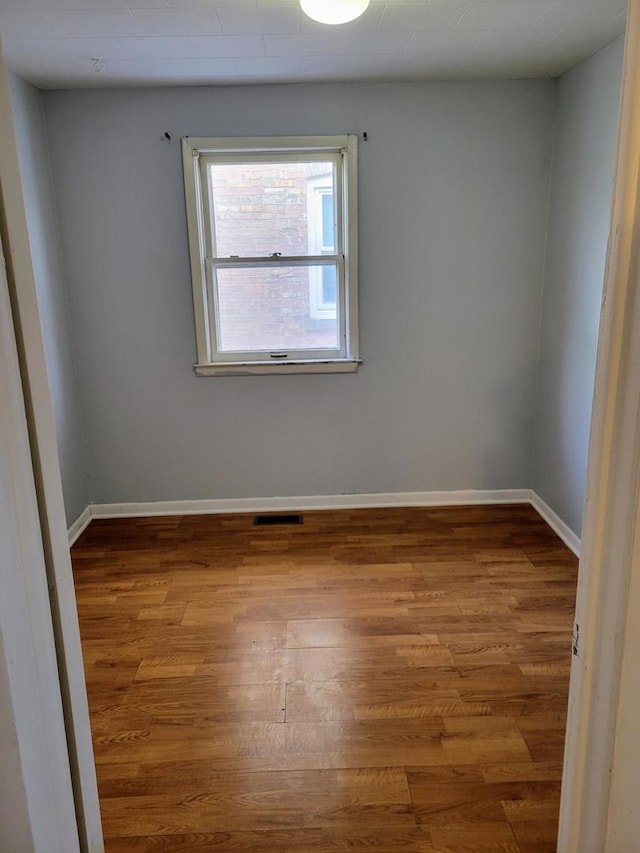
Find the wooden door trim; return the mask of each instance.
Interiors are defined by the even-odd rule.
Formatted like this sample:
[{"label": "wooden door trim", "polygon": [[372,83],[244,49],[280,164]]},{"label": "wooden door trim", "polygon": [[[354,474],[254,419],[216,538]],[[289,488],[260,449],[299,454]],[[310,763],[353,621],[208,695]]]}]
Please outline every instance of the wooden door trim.
[{"label": "wooden door trim", "polygon": [[640,145],[640,0],[630,0],[626,39],[617,163],[599,339],[591,433],[581,560],[575,625],[579,627],[578,654],[573,657],[558,846],[559,853],[601,853],[605,850],[612,764],[621,670],[638,503],[638,482],[640,478],[640,432],[638,428],[638,402],[640,398],[640,281],[638,277],[640,217],[639,167]]}]

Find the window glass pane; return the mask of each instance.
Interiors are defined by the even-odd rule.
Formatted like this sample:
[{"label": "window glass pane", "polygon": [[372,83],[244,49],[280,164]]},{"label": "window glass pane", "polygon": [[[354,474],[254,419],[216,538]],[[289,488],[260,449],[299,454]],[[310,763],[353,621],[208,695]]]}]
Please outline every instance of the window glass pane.
[{"label": "window glass pane", "polygon": [[322,301],[323,305],[335,305],[337,293],[337,284],[336,267],[327,265],[322,267]]},{"label": "window glass pane", "polygon": [[[314,191],[317,177],[323,177],[322,183],[332,200],[335,182],[333,162],[291,162],[255,163],[233,164],[218,163],[209,165],[209,174],[213,197],[212,202],[215,252],[218,257],[240,256],[245,257],[262,257],[278,252],[286,256],[306,255],[310,253],[309,212],[308,195]],[[320,218],[319,226],[324,230],[324,207],[317,210]],[[331,200],[331,218],[333,218],[333,204]]]},{"label": "window glass pane", "polygon": [[331,252],[334,250],[334,214],[333,193],[323,193],[322,198],[322,247],[324,251]]},{"label": "window glass pane", "polygon": [[[322,280],[324,265],[309,266],[288,266],[249,268],[217,268],[216,274],[219,332],[218,348],[223,352],[241,351],[246,352],[261,350],[283,352],[302,350],[339,349],[339,321],[335,307],[331,316],[320,319],[312,315],[312,285],[317,280]],[[333,272],[333,282],[337,280],[336,265],[327,265]]]}]

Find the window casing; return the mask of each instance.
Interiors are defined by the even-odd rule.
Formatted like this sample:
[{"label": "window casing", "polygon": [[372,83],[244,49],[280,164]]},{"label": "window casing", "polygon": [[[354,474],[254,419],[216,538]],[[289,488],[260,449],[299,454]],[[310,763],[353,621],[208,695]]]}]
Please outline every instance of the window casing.
[{"label": "window casing", "polygon": [[184,138],[183,156],[198,358],[196,373],[204,375],[238,373],[354,372],[359,364],[357,322],[357,136],[276,138]]}]

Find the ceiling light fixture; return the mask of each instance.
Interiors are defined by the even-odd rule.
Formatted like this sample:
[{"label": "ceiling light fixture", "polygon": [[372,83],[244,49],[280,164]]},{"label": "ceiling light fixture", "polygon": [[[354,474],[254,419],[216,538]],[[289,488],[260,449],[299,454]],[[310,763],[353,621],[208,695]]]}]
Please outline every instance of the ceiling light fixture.
[{"label": "ceiling light fixture", "polygon": [[300,0],[301,9],[312,19],[321,23],[334,25],[341,24],[354,20],[364,13],[369,6],[370,0]]}]

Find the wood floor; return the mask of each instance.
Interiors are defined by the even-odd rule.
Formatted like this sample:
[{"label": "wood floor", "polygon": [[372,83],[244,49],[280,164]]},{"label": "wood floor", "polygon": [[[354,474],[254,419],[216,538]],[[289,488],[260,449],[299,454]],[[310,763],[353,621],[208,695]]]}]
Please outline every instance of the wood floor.
[{"label": "wood floor", "polygon": [[261,851],[265,853],[324,853],[330,851],[453,853],[551,853],[555,850],[577,561],[532,509],[524,506],[472,507],[306,512],[300,526],[255,527],[250,516],[196,516],[122,520],[94,520],[72,550],[107,853],[154,851]]}]

